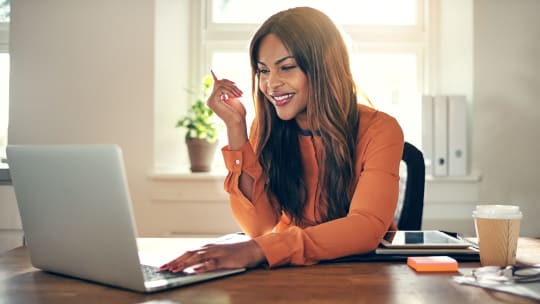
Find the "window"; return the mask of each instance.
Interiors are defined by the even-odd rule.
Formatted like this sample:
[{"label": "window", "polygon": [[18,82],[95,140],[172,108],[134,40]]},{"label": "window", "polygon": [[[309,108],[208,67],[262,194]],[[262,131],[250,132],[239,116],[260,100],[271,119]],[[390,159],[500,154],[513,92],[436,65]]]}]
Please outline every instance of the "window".
[{"label": "window", "polygon": [[5,158],[5,148],[7,144],[7,137],[9,106],[8,102],[9,94],[9,54],[0,52],[0,117],[0,158]]},{"label": "window", "polygon": [[416,8],[417,0],[357,0],[353,2],[340,0],[336,1],[318,0],[278,0],[261,2],[245,0],[210,0],[211,4],[209,12],[212,21],[217,24],[259,24],[275,12],[291,7],[304,6],[310,6],[321,10],[335,20],[340,20],[340,24],[365,25],[415,25],[417,12]]},{"label": "window", "polygon": [[4,159],[6,157],[5,150],[7,143],[8,116],[9,110],[9,106],[8,102],[9,98],[9,77],[10,63],[8,50],[9,46],[8,38],[10,14],[10,0],[0,0],[0,159]]},{"label": "window", "polygon": [[[258,2],[247,0],[207,0],[203,20],[209,20],[206,24],[202,23],[205,38],[201,44],[207,54],[200,66],[212,67],[219,77],[234,79],[245,93],[250,91],[248,45],[252,34],[261,22],[275,12],[290,7],[307,5],[320,9],[332,18],[343,30],[351,48],[351,64],[355,80],[360,88],[369,98],[375,107],[391,114],[399,120],[404,130],[406,139],[416,145],[420,146],[421,136],[420,113],[420,96],[424,88],[424,66],[427,47],[424,22],[424,0],[393,0],[375,1],[365,0],[352,2],[344,0],[324,1],[285,0]],[[253,111],[249,103],[249,119],[253,117]]]},{"label": "window", "polygon": [[[248,111],[248,124],[253,118],[253,106],[250,98],[250,72],[248,50],[250,39],[260,24],[271,15],[283,9],[299,6],[310,6],[321,10],[331,17],[342,30],[350,48],[351,64],[356,82],[363,96],[359,96],[359,101],[366,104],[366,95],[375,107],[396,117],[404,130],[406,140],[421,147],[421,94],[427,91],[427,78],[429,49],[427,27],[425,18],[428,14],[427,0],[360,0],[356,1],[338,0],[331,1],[319,0],[281,0],[269,1],[233,0],[189,1],[191,16],[190,27],[195,34],[189,38],[189,75],[193,85],[212,69],[218,77],[233,79],[245,93],[245,105]],[[163,152],[166,148],[158,143],[156,167],[158,171],[167,162],[160,159],[160,148]],[[223,168],[222,156],[218,152],[214,163],[216,169]],[[224,130],[220,136],[220,142],[227,143],[226,135]],[[177,149],[176,154],[182,153],[177,145],[172,149]]]}]

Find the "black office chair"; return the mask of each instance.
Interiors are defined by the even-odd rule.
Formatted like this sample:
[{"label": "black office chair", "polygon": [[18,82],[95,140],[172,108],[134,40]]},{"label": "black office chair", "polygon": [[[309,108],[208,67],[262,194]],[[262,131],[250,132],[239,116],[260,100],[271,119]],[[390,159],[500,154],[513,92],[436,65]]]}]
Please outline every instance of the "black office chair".
[{"label": "black office chair", "polygon": [[421,230],[423,212],[425,180],[425,165],[422,152],[413,145],[405,141],[402,159],[402,166],[400,168],[400,195],[394,219],[397,224],[399,230]]}]

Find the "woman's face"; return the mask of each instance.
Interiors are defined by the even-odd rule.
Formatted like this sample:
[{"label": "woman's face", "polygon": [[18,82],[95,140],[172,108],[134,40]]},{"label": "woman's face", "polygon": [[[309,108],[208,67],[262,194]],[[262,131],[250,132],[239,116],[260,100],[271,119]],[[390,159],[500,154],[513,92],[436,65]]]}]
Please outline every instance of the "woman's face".
[{"label": "woman's face", "polygon": [[275,107],[278,117],[283,120],[287,120],[296,119],[299,126],[303,129],[308,129],[306,110],[308,100],[308,80],[305,73],[301,70],[292,54],[284,45],[278,37],[273,34],[270,34],[263,38],[259,46],[258,61],[259,88],[273,105]]}]

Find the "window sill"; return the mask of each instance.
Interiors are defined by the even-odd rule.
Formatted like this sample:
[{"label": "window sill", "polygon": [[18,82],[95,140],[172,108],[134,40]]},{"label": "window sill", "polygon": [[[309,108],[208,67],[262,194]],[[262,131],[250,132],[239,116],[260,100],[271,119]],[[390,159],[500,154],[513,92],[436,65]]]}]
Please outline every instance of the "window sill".
[{"label": "window sill", "polygon": [[225,178],[228,173],[224,170],[214,170],[210,172],[198,173],[193,173],[187,170],[177,171],[156,171],[147,175],[151,185],[151,198],[154,203],[184,203],[188,204],[197,203],[228,203],[228,195],[224,190],[223,186]]},{"label": "window sill", "polygon": [[[152,172],[148,177],[152,186],[152,201],[159,203],[192,203],[199,202],[222,203],[228,202],[228,195],[223,188],[223,183],[227,173],[224,169],[205,173],[192,173],[187,170],[183,171],[160,171]],[[471,174],[467,176],[443,177],[426,176],[425,198],[425,202],[435,203],[454,204],[459,202],[474,203],[478,201],[478,188],[481,178],[481,174]]]},{"label": "window sill", "polygon": [[438,176],[426,175],[426,182],[427,184],[434,183],[477,183],[481,181],[481,175],[477,173],[473,173],[465,176]]},{"label": "window sill", "polygon": [[[208,181],[223,180],[227,175],[226,169],[216,169],[209,172],[193,173],[187,170],[179,171],[165,171],[153,172],[148,175],[149,179],[155,181]],[[450,184],[454,183],[458,184],[465,183],[477,183],[481,181],[481,175],[476,173],[464,176],[438,176],[426,175],[426,184]]]},{"label": "window sill", "polygon": [[10,174],[8,166],[6,163],[0,163],[0,185],[9,185],[12,183]]},{"label": "window sill", "polygon": [[224,168],[223,170],[213,170],[209,172],[200,172],[194,173],[187,170],[183,171],[165,171],[153,172],[149,174],[148,178],[153,181],[211,181],[222,180],[227,176],[227,172]]}]

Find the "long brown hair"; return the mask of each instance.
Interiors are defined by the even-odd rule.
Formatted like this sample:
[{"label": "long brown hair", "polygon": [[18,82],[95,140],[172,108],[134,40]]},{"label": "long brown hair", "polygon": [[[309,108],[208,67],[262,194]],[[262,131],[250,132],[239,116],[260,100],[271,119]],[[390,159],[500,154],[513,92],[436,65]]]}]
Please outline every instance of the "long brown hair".
[{"label": "long brown hair", "polygon": [[324,149],[319,171],[319,182],[322,186],[319,201],[323,206],[321,215],[325,221],[345,216],[348,211],[355,184],[355,148],[359,122],[359,112],[357,104],[356,89],[350,69],[348,50],[338,29],[332,21],[320,11],[306,7],[299,7],[280,12],[270,17],[258,30],[251,41],[250,50],[252,73],[252,88],[254,96],[256,117],[252,128],[255,150],[265,173],[266,190],[275,206],[284,212],[297,225],[308,225],[304,215],[307,193],[301,156],[299,152],[299,130],[295,120],[283,121],[279,119],[274,108],[259,89],[257,64],[260,42],[269,34],[275,34],[293,55],[300,69],[306,74],[309,89],[307,107],[307,119],[311,129],[320,134]]}]

